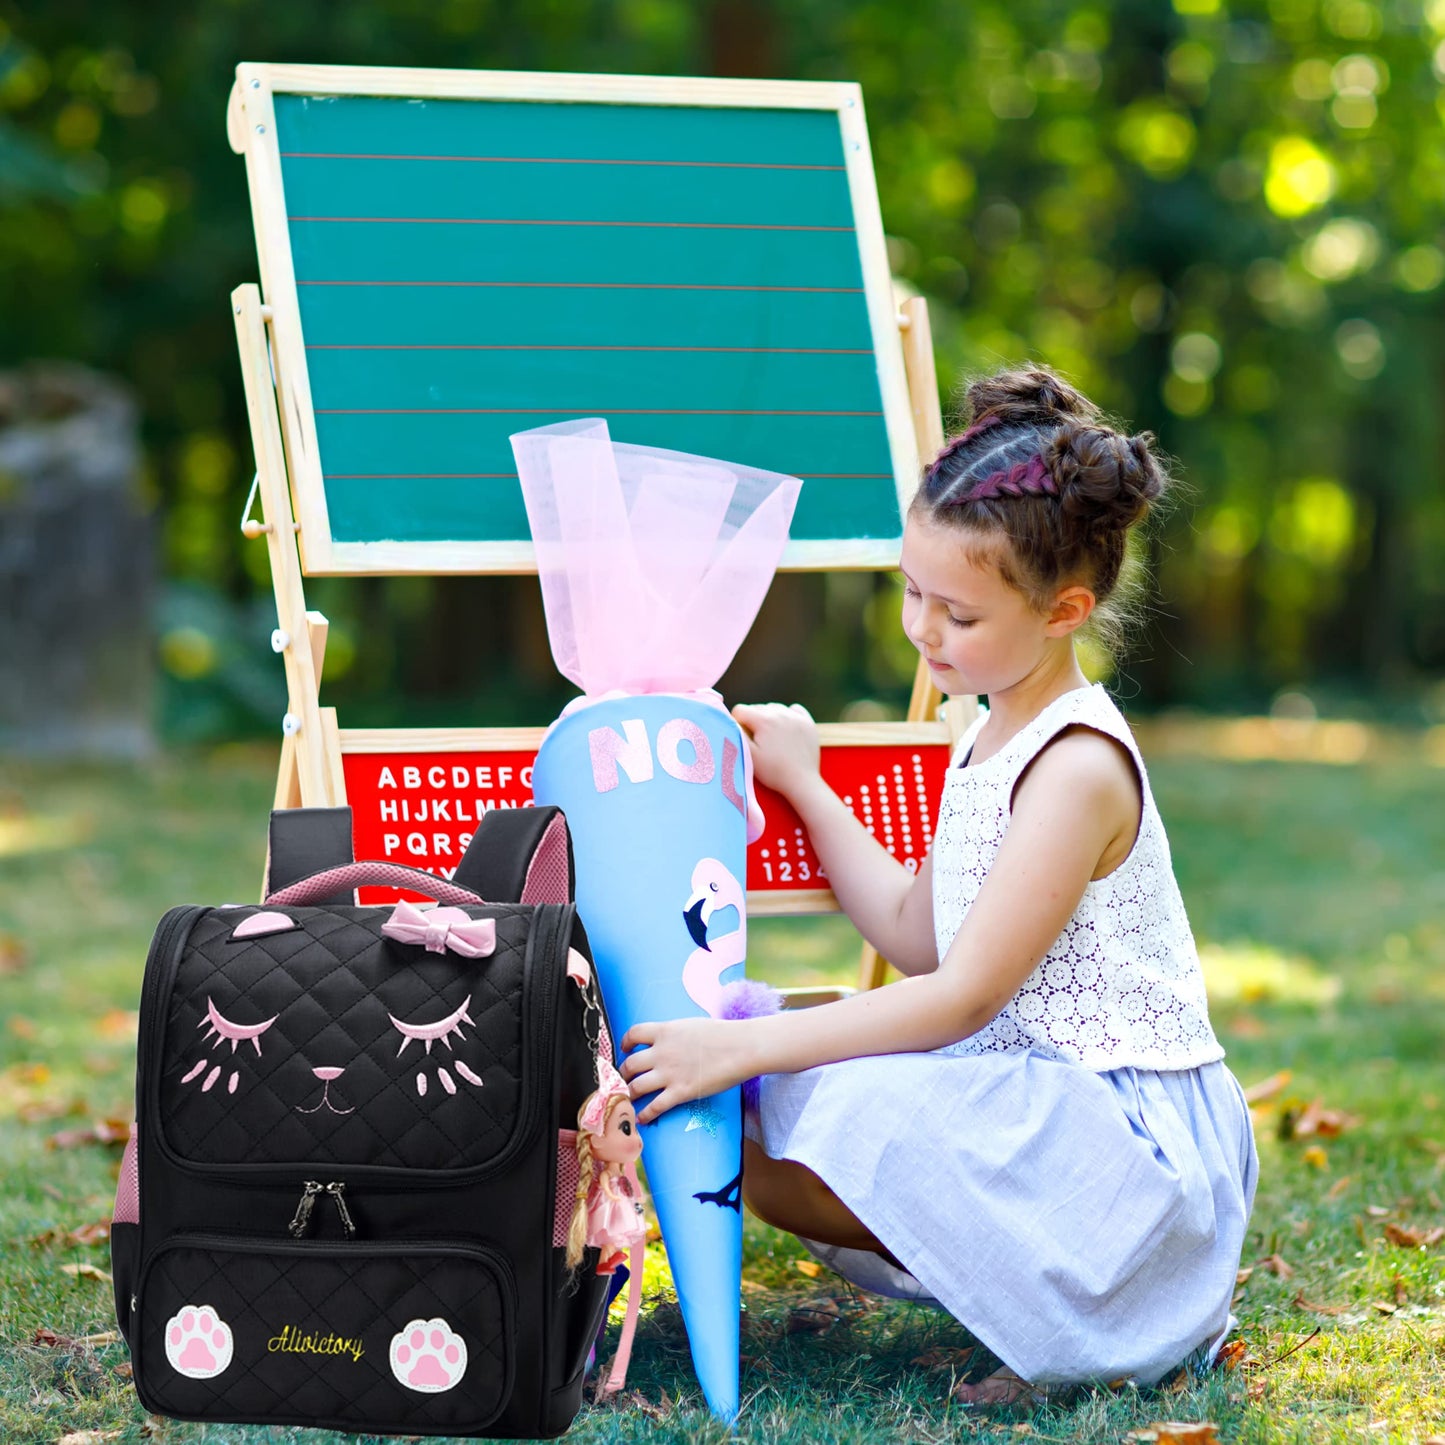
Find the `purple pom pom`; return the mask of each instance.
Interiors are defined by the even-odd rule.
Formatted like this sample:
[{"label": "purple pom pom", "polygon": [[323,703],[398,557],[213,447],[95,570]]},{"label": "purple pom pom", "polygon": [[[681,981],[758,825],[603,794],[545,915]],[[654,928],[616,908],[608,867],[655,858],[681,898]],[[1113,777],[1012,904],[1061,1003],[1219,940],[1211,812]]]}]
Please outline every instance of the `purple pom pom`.
[{"label": "purple pom pom", "polygon": [[[760,980],[744,979],[726,986],[723,990],[719,1018],[734,1020],[770,1016],[780,1011],[784,1003],[779,992]],[[760,1081],[756,1077],[743,1081],[742,1088],[744,1109],[756,1111],[759,1105]]]},{"label": "purple pom pom", "polygon": [[719,1015],[722,1019],[739,1020],[774,1015],[782,1009],[782,997],[779,992],[760,980],[743,979],[726,986],[722,991],[721,1009]]}]

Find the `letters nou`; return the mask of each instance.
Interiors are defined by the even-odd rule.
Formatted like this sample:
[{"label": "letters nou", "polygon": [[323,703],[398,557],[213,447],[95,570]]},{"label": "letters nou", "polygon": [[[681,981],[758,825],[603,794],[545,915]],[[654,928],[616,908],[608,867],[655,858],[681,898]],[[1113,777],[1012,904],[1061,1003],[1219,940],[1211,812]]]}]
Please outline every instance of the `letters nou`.
[{"label": "letters nou", "polygon": [[[718,782],[726,799],[746,817],[746,802],[734,778],[741,752],[731,738],[723,738],[721,768],[716,765],[713,746],[704,730],[688,718],[673,718],[658,727],[655,749],[655,761],[667,775],[684,782],[702,785]],[[618,788],[622,774],[635,785],[653,780],[654,774],[654,749],[642,719],[623,720],[621,733],[609,725],[593,729],[587,734],[594,785],[599,794]]]}]

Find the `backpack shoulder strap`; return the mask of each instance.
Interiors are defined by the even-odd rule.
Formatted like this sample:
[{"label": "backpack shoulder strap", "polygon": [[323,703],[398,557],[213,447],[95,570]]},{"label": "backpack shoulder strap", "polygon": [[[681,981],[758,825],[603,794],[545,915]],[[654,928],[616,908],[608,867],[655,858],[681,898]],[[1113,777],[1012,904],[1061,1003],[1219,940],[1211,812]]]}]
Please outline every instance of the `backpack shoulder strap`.
[{"label": "backpack shoulder strap", "polygon": [[[324,870],[354,862],[352,834],[352,811],[349,806],[331,808],[314,807],[272,810],[270,817],[267,863],[263,897]],[[355,892],[343,892],[321,901],[326,903],[354,904]]]},{"label": "backpack shoulder strap", "polygon": [[553,805],[489,810],[484,814],[451,881],[491,902],[557,903],[572,902],[574,871],[570,834],[562,811]]}]

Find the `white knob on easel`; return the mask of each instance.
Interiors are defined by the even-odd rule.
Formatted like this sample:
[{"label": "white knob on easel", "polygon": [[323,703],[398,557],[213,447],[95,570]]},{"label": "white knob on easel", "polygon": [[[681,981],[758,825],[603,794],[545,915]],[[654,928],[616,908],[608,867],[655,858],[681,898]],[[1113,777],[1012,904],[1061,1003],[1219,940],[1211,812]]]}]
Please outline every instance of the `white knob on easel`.
[{"label": "white knob on easel", "polygon": [[278,654],[284,652],[290,644],[290,636],[284,629],[274,629],[271,635],[271,644],[273,651]]},{"label": "white knob on easel", "polygon": [[288,711],[282,718],[282,726],[283,736],[290,737],[295,736],[301,729],[302,723],[300,717]]}]

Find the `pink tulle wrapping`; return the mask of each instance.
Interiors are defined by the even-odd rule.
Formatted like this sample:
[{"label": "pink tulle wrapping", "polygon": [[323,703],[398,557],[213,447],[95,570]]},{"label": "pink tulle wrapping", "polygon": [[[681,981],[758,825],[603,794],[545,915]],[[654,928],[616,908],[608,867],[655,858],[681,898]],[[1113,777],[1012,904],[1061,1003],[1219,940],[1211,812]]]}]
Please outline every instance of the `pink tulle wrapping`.
[{"label": "pink tulle wrapping", "polygon": [[584,418],[515,434],[511,438],[534,543],[552,652],[559,670],[591,697],[610,692],[693,692],[712,688],[732,659],[757,614],[782,554],[801,484],[798,478],[652,447],[611,442],[605,420]]}]

